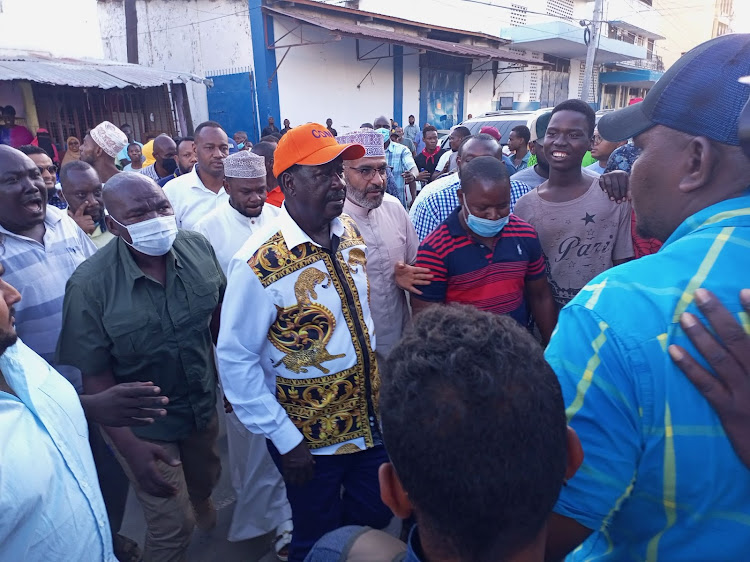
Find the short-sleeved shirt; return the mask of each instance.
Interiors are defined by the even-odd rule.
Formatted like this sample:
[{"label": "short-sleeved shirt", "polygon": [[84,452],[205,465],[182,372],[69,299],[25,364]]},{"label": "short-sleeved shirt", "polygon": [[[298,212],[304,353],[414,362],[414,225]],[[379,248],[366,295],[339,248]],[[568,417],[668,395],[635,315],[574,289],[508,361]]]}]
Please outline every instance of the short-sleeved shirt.
[{"label": "short-sleeved shirt", "polygon": [[563,202],[551,202],[540,198],[537,190],[532,190],[516,203],[514,213],[532,225],[538,233],[547,261],[549,278],[555,299],[559,306],[565,306],[593,277],[614,266],[612,261],[632,258],[634,254],[631,236],[631,207],[629,203],[615,204],[600,188],[597,176],[586,193],[572,200]]},{"label": "short-sleeved shirt", "polygon": [[68,282],[63,307],[63,325],[58,347],[58,361],[78,367],[86,378],[111,369],[117,382],[153,381],[170,400],[166,407],[167,415],[148,426],[133,428],[134,433],[141,438],[168,441],[177,440],[205,427],[214,414],[217,379],[209,324],[214,310],[223,297],[227,281],[207,239],[196,232],[179,231],[173,246],[167,255],[167,274],[165,287],[148,276],[137,266],[127,245],[120,239],[104,247],[78,268]]},{"label": "short-sleeved shirt", "polygon": [[417,167],[410,151],[406,146],[391,141],[385,151],[385,155],[387,164],[392,170],[398,190],[397,198],[406,209],[406,202],[405,181],[401,174]]},{"label": "short-sleeved shirt", "polygon": [[424,151],[423,151],[416,155],[415,162],[417,167],[420,172],[426,170],[432,174],[435,170],[441,158],[446,151],[445,149],[441,149],[428,159]]},{"label": "short-sleeved shirt", "polygon": [[493,251],[466,232],[459,220],[460,207],[450,214],[447,220],[425,239],[418,251],[416,266],[430,269],[433,276],[431,284],[420,288],[423,293],[419,298],[425,301],[470,304],[479,309],[500,314],[507,314],[525,326],[529,320],[524,294],[526,282],[545,277],[544,257],[537,235],[532,226],[512,214],[507,225],[502,230]]},{"label": "short-sleeved shirt", "polygon": [[[128,146],[133,143],[128,143],[117,155],[115,160],[118,165],[122,160],[130,160],[130,157],[128,153]],[[143,144],[135,141],[133,142],[143,148]]]},{"label": "short-sleeved shirt", "polygon": [[55,351],[62,323],[62,309],[66,283],[78,266],[98,250],[85,233],[64,211],[47,205],[43,243],[9,231],[0,226],[0,259],[6,270],[3,279],[17,289],[22,295],[22,300],[14,305],[17,335],[33,350],[59,371],[78,391],[82,391],[80,371],[65,364],[58,364],[55,359]]},{"label": "short-sleeved shirt", "polygon": [[680,315],[685,311],[702,318],[692,296],[699,287],[713,292],[735,318],[748,325],[738,295],[750,276],[750,191],[743,196],[722,202],[692,215],[677,228],[659,252],[608,270],[591,281],[561,313],[557,328],[545,355],[560,381],[569,424],[577,433],[584,451],[583,465],[562,490],[555,511],[595,531],[567,560],[746,560],[750,551],[750,472],[736,455],[713,408],[669,357],[668,347],[676,343],[694,357],[701,357],[679,324]]}]

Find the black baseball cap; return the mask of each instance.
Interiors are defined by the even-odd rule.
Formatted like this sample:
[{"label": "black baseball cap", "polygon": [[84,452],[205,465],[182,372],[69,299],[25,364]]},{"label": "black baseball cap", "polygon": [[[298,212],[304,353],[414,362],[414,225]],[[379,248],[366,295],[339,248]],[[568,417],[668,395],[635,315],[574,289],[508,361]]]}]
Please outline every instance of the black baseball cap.
[{"label": "black baseball cap", "polygon": [[696,47],[681,57],[657,82],[641,102],[602,116],[597,126],[601,136],[608,141],[617,142],[636,136],[656,125],[661,125],[693,135],[706,137],[723,144],[739,146],[738,122],[740,114],[750,94],[750,88],[739,80],[750,74],[750,34],[729,34],[708,41]]}]

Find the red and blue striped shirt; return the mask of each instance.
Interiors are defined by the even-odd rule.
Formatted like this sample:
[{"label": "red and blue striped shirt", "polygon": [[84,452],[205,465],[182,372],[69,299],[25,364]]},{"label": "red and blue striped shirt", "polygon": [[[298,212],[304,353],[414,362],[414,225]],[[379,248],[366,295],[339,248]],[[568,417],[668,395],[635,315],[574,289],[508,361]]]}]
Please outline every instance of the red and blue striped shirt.
[{"label": "red and blue striped shirt", "polygon": [[493,250],[468,234],[459,221],[460,207],[453,211],[447,219],[422,242],[415,266],[429,268],[433,275],[431,284],[422,288],[423,293],[419,298],[426,301],[470,304],[482,310],[509,315],[525,326],[528,320],[528,313],[524,295],[526,282],[545,277],[545,262],[543,252],[535,228],[511,213],[509,223],[502,230]]}]

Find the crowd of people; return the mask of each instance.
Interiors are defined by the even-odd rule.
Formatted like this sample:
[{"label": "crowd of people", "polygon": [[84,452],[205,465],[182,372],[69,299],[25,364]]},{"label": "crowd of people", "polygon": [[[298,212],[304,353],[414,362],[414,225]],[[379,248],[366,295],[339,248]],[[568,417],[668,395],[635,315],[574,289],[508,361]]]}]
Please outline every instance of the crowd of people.
[{"label": "crowd of people", "polygon": [[[350,132],[338,134],[330,120],[277,130],[272,117],[255,145],[242,130],[229,137],[219,122],[205,121],[188,137],[156,136],[141,146],[130,127],[104,121],[79,138],[68,138],[62,159],[43,129],[24,135],[3,110],[5,143],[0,146],[0,545],[0,560],[185,561],[195,528],[208,532],[218,521],[211,495],[225,467],[237,497],[228,539],[233,542],[268,535],[280,561],[378,560],[494,562],[500,560],[743,560],[750,550],[750,271],[750,35],[736,34],[708,41],[681,57],[641,102],[600,118],[582,100],[567,100],[510,133],[506,155],[497,129],[454,127],[444,152],[432,125],[402,127],[382,115]],[[133,488],[148,525],[142,545],[120,533],[129,489]],[[230,466],[223,467],[218,448],[219,416],[226,420]],[[399,519],[401,536],[383,532]]]}]

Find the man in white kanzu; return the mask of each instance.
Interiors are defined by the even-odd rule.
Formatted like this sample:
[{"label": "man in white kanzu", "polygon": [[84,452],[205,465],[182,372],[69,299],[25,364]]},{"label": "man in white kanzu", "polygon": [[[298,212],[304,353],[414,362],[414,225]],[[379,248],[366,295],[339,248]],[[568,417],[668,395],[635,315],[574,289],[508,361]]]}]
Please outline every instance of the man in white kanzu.
[{"label": "man in white kanzu", "polygon": [[[291,538],[292,516],[283,480],[268,452],[265,438],[261,435],[250,433],[233,412],[226,416],[231,480],[237,499],[228,536],[229,541],[247,540],[275,531],[275,549],[280,558],[284,559]],[[275,221],[280,209],[265,203],[267,195],[265,158],[243,150],[227,157],[224,161],[224,189],[229,197],[228,201],[220,205],[196,224],[195,229],[209,239],[225,275],[232,257],[255,232]]]}]

